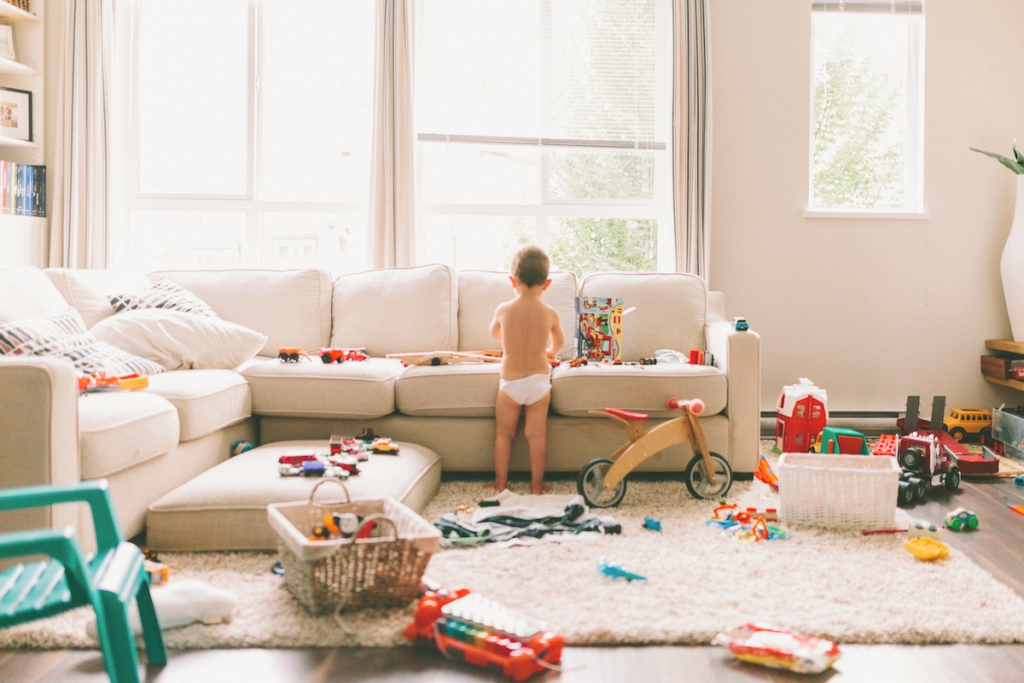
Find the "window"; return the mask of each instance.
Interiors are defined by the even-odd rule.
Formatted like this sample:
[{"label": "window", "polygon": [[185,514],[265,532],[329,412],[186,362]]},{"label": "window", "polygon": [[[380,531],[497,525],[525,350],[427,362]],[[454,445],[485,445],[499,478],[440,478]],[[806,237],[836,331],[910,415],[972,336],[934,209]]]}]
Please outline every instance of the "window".
[{"label": "window", "polygon": [[923,0],[870,2],[863,0],[813,3],[812,7],[813,74],[809,211],[911,214],[924,212],[923,167],[923,108],[924,32]]},{"label": "window", "polygon": [[111,267],[166,268],[275,267],[318,267],[343,271],[366,269],[368,258],[367,213],[372,130],[374,3],[307,0],[300,11],[287,0],[136,0],[117,3],[117,45],[114,63],[114,133],[120,133],[111,162]]},{"label": "window", "polygon": [[456,268],[508,269],[513,252],[525,243],[535,243],[549,250],[554,268],[584,273],[600,270],[675,270],[670,181],[670,10],[667,0],[476,0],[420,1],[416,9],[417,220],[419,261],[448,263]]}]

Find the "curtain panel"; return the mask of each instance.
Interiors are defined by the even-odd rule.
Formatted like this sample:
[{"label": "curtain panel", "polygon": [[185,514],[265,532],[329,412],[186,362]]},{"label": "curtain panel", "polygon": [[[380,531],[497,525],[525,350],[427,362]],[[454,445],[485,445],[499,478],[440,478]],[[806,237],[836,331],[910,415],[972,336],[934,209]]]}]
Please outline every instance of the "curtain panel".
[{"label": "curtain panel", "polygon": [[372,266],[378,268],[413,265],[415,258],[414,130],[413,111],[413,39],[414,29],[413,14],[414,0],[377,0],[374,96],[374,118],[369,219]]},{"label": "curtain panel", "polygon": [[61,54],[58,77],[59,87],[56,114],[55,167],[51,176],[51,191],[55,199],[50,224],[49,267],[102,268],[106,266],[108,142],[108,95],[110,59],[109,48],[113,38],[113,0],[66,0],[64,4]]},{"label": "curtain panel", "polygon": [[678,270],[708,279],[711,183],[711,87],[709,30],[709,0],[673,0],[673,61],[672,166],[673,206]]}]

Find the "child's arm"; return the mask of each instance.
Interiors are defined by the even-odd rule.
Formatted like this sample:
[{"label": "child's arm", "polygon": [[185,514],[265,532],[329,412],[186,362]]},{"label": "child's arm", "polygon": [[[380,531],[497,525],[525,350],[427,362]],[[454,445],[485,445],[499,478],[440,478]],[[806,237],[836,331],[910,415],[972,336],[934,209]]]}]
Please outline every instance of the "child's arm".
[{"label": "child's arm", "polygon": [[496,310],[489,329],[491,336],[500,342],[502,341],[501,330],[501,325],[499,315],[502,310],[500,306]]},{"label": "child's arm", "polygon": [[557,311],[552,308],[551,313],[552,324],[550,330],[551,344],[546,351],[547,356],[552,359],[556,357],[564,345],[565,340]]}]

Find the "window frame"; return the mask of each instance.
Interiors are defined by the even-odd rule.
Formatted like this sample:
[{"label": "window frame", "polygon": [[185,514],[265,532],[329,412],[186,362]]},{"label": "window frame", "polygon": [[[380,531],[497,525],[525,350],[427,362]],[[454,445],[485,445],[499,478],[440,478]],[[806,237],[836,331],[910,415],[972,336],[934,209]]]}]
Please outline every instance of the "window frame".
[{"label": "window frame", "polygon": [[[809,77],[808,174],[806,204],[802,214],[806,218],[874,219],[893,220],[923,220],[929,218],[925,173],[924,147],[925,101],[924,0],[889,0],[885,2],[872,2],[868,0],[837,0],[833,2],[814,2],[811,9]],[[904,160],[904,167],[912,165],[915,159],[920,171],[915,174],[906,169],[904,174],[908,181],[907,195],[913,191],[919,199],[919,206],[907,209],[892,209],[848,208],[830,209],[813,206],[814,186],[815,63],[814,16],[817,12],[864,12],[877,14],[902,13],[919,16],[921,20],[908,23],[907,58],[907,110],[906,114],[907,136],[907,148]]]}]

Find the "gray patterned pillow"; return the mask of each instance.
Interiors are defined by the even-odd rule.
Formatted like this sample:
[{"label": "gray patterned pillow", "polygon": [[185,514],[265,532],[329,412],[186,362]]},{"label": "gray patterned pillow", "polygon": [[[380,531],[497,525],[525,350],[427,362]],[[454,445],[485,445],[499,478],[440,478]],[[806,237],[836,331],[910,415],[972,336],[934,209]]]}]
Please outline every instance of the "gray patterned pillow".
[{"label": "gray patterned pillow", "polygon": [[187,290],[177,284],[165,279],[161,279],[148,288],[139,291],[110,296],[109,300],[116,313],[127,310],[150,309],[154,308],[179,311],[214,317],[218,317],[216,313],[204,302]]},{"label": "gray patterned pillow", "polygon": [[45,316],[24,319],[0,325],[0,355],[28,355],[60,357],[71,361],[80,373],[105,372],[109,375],[120,376],[136,373],[150,375],[166,371],[161,365],[99,341],[86,331],[81,315],[74,308],[68,308],[61,312]]}]

